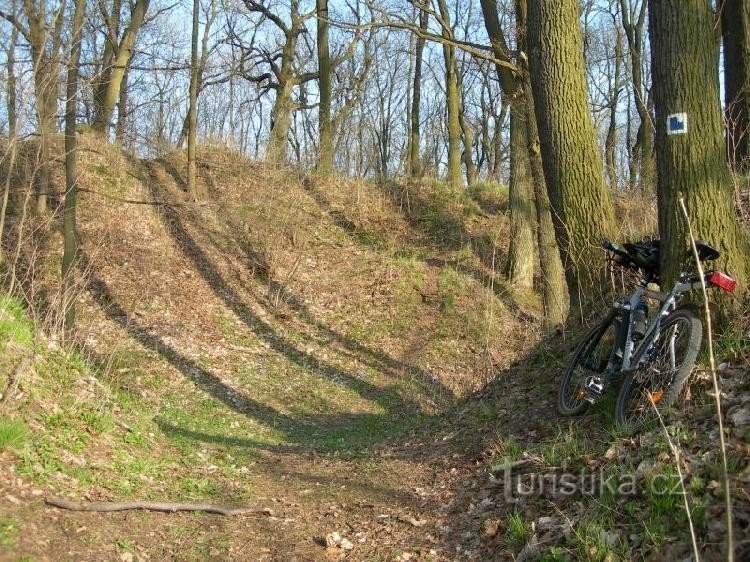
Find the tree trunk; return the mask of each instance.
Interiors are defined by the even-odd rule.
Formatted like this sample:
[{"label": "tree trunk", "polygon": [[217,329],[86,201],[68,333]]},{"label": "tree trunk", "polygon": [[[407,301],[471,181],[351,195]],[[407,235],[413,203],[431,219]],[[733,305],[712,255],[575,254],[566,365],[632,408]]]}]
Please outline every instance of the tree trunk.
[{"label": "tree trunk", "polygon": [[129,62],[132,57],[137,36],[145,20],[145,16],[149,6],[150,0],[137,0],[133,7],[129,24],[122,37],[112,59],[111,72],[105,81],[99,85],[101,89],[95,101],[96,107],[96,115],[93,125],[93,129],[101,134],[107,134],[111,123],[115,106],[117,102],[124,75]]},{"label": "tree trunk", "polygon": [[194,202],[200,199],[196,183],[196,166],[197,108],[198,72],[198,43],[200,0],[194,0],[193,5],[192,33],[191,50],[191,74],[189,90],[188,128],[187,157],[188,162],[187,177],[187,187],[188,195]]},{"label": "tree trunk", "polygon": [[[10,42],[7,48],[6,57],[6,69],[7,75],[6,90],[7,94],[6,101],[6,109],[8,120],[8,135],[11,139],[16,136],[17,126],[17,91],[15,71],[15,51],[18,40],[18,30],[14,24],[11,28],[11,33]],[[11,3],[13,16],[16,16],[15,1]]]},{"label": "tree trunk", "polygon": [[68,64],[66,92],[65,125],[65,165],[66,185],[63,222],[64,238],[64,247],[62,263],[62,302],[64,313],[64,326],[66,338],[70,336],[75,323],[75,294],[76,288],[74,276],[77,251],[76,213],[77,152],[76,125],[78,82],[82,29],[85,17],[86,0],[76,0],[72,26],[71,48]]},{"label": "tree trunk", "polygon": [[317,37],[318,73],[320,100],[319,107],[319,149],[318,172],[324,175],[330,175],[333,169],[334,133],[332,126],[331,113],[331,66],[329,46],[328,0],[316,0],[317,16]]},{"label": "tree trunk", "polygon": [[643,49],[647,0],[637,0],[640,4],[633,4],[633,0],[620,0],[621,14],[625,33],[629,48],[633,91],[636,109],[639,117],[639,125],[636,136],[636,141],[632,151],[634,157],[636,161],[634,166],[637,170],[640,177],[639,183],[642,189],[648,189],[654,180],[655,166],[655,159],[653,146],[654,136],[654,130],[652,118],[648,102],[648,94],[644,85],[643,74],[644,48]]},{"label": "tree trunk", "polygon": [[116,141],[123,149],[128,149],[128,141],[126,137],[127,131],[128,101],[128,82],[129,72],[127,67],[123,78],[118,101],[118,112],[116,130]]},{"label": "tree trunk", "polygon": [[459,120],[463,137],[464,151],[463,149],[462,159],[466,168],[466,173],[467,185],[472,185],[476,180],[476,166],[474,162],[473,155],[474,135],[465,117],[465,108],[462,102],[460,105],[460,118]]},{"label": "tree trunk", "polygon": [[529,155],[528,133],[521,103],[516,102],[511,106],[510,125],[510,155],[511,163],[510,170],[509,203],[511,215],[508,268],[508,279],[516,286],[529,289],[533,288],[535,255],[534,246],[535,209]]},{"label": "tree trunk", "polygon": [[616,37],[614,56],[614,63],[613,74],[610,78],[609,97],[609,120],[605,144],[605,156],[606,168],[610,189],[616,190],[618,186],[617,161],[616,153],[617,135],[617,114],[620,92],[620,78],[623,53],[622,46],[622,35],[619,29],[615,31]]},{"label": "tree trunk", "polygon": [[[443,43],[443,50],[446,75],[445,79],[446,95],[447,121],[448,145],[448,157],[447,180],[452,187],[459,187],[463,185],[461,166],[462,160],[462,154],[461,145],[462,133],[460,121],[460,103],[457,70],[455,58],[455,48],[447,43]],[[452,31],[450,25],[450,14],[445,0],[439,0],[439,7],[441,19],[442,36],[447,39],[452,40]]]},{"label": "tree trunk", "polygon": [[[727,165],[715,54],[713,13],[709,3],[699,0],[650,0],[649,5],[649,30],[652,49],[653,88],[656,118],[657,164],[659,225],[662,253],[662,285],[671,286],[689,259],[686,226],[677,202],[679,193],[683,194],[695,235],[719,248],[722,255],[715,265],[737,279],[740,290],[746,292],[746,264],[742,237],[733,207],[733,193]],[[687,116],[686,133],[667,135],[668,115],[684,112]],[[731,303],[729,299],[721,299],[724,314]]]},{"label": "tree trunk", "polygon": [[[423,55],[426,40],[422,37],[417,37],[413,83],[413,92],[411,113],[410,134],[410,174],[413,179],[421,177],[422,173],[422,168],[420,160],[420,116],[421,90]],[[422,31],[426,32],[428,26],[429,18],[428,12],[419,9],[419,26]]]},{"label": "tree trunk", "polygon": [[[570,301],[567,283],[556,235],[548,189],[541,155],[539,134],[535,114],[534,101],[528,67],[522,61],[521,72],[522,93],[524,102],[523,106],[527,131],[530,168],[532,173],[534,194],[537,216],[537,246],[539,254],[542,279],[542,292],[545,314],[545,320],[548,326],[556,326],[564,323],[569,313]],[[520,51],[528,53],[527,36],[528,11],[526,0],[516,0],[516,11],[518,35],[517,41]]]},{"label": "tree trunk", "polygon": [[[546,321],[548,325],[557,325],[563,323],[568,314],[569,302],[564,273],[556,239],[547,189],[539,147],[539,137],[535,119],[533,97],[531,91],[528,69],[520,61],[518,72],[513,72],[506,66],[497,66],[498,77],[506,98],[510,100],[512,116],[518,124],[522,120],[526,129],[526,136],[529,169],[531,173],[537,221],[536,233],[542,279],[542,292]],[[482,0],[482,7],[486,26],[496,59],[509,61],[509,52],[500,25],[497,11],[496,0]],[[527,52],[526,37],[527,9],[526,0],[516,0],[516,12],[517,44],[520,52]]]},{"label": "tree trunk", "polygon": [[48,51],[48,38],[45,6],[42,2],[37,11],[34,11],[33,4],[29,2],[24,4],[29,25],[29,33],[30,47],[33,63],[33,70],[36,100],[37,127],[39,136],[39,152],[38,173],[36,185],[36,212],[41,215],[46,212],[47,202],[50,186],[50,142],[57,129],[56,122],[57,104],[59,88],[57,65]]},{"label": "tree trunk", "polygon": [[746,0],[724,0],[722,7],[722,22],[724,54],[725,97],[728,152],[731,164],[734,169],[743,174],[750,171],[750,3]]},{"label": "tree trunk", "polygon": [[604,280],[603,258],[599,247],[602,239],[613,232],[614,218],[612,202],[604,181],[603,170],[588,102],[582,39],[579,17],[579,2],[575,0],[539,0],[529,3],[528,24],[529,61],[543,164],[554,215],[557,238],[565,264],[571,297],[580,304],[601,292]]}]

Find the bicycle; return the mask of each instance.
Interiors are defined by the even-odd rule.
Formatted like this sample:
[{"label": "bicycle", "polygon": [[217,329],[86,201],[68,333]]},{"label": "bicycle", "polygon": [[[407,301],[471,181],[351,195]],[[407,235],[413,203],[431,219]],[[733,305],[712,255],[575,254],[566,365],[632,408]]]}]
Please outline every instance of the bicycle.
[{"label": "bicycle", "polygon": [[[666,410],[677,401],[697,358],[702,340],[702,323],[690,308],[679,308],[680,297],[689,292],[701,288],[701,280],[695,273],[683,272],[671,290],[665,293],[659,290],[659,240],[625,244],[621,247],[604,239],[602,247],[610,253],[608,259],[617,266],[635,271],[640,278],[633,293],[616,301],[602,322],[589,331],[577,347],[562,379],[558,400],[558,410],[565,416],[577,415],[609,393],[621,383],[616,403],[615,414],[617,424],[626,424],[635,429],[642,427],[655,416],[655,410]],[[733,293],[737,282],[722,271],[705,272],[705,285]],[[720,254],[717,249],[702,241],[696,241],[700,262],[716,260]],[[646,299],[652,299],[661,304],[651,316]]]}]

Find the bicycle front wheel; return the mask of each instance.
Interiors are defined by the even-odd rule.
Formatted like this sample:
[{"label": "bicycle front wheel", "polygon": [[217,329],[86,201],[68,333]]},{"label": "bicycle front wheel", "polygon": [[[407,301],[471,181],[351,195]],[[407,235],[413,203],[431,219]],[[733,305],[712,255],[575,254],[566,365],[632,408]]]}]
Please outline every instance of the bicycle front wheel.
[{"label": "bicycle front wheel", "polygon": [[677,401],[697,359],[702,339],[702,323],[691,310],[682,310],[672,312],[663,324],[659,335],[652,345],[639,350],[632,363],[636,367],[625,376],[618,398],[616,408],[616,421],[620,424],[625,424],[636,430],[654,420]]},{"label": "bicycle front wheel", "polygon": [[587,407],[585,381],[588,376],[603,376],[607,369],[611,369],[620,321],[616,316],[618,311],[612,310],[601,323],[589,331],[577,348],[567,368],[560,385],[558,400],[558,411],[565,416],[571,416],[581,414]]}]

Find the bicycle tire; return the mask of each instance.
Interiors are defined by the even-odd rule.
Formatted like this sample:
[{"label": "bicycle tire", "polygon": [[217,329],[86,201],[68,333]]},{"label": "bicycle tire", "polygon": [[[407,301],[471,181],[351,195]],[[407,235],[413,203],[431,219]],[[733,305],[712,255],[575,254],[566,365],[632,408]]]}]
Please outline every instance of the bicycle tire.
[{"label": "bicycle tire", "polygon": [[[582,373],[584,378],[576,384],[572,394],[570,388],[571,382],[576,374],[576,368],[580,366],[583,360],[588,358],[598,349],[603,337],[611,326],[616,332],[617,326],[615,322],[617,311],[613,309],[608,314],[600,323],[590,330],[576,348],[559,387],[558,400],[558,412],[564,416],[573,416],[581,414],[586,410],[589,404],[584,398],[585,391],[584,384],[586,373]],[[616,333],[612,337],[612,350],[616,339]],[[607,360],[611,359],[608,354]]]},{"label": "bicycle tire", "polygon": [[[669,409],[678,399],[697,359],[702,341],[702,323],[691,310],[681,309],[670,314],[662,325],[659,336],[653,345],[639,350],[631,363],[638,366],[645,353],[653,354],[646,364],[627,372],[624,378],[617,400],[615,417],[618,424],[631,426],[633,430],[637,430],[656,417],[654,406],[661,412]],[[684,359],[677,365],[677,351],[674,352],[675,359],[669,370],[665,371],[660,366],[667,355],[666,338],[679,338],[682,345],[680,354]],[[680,324],[688,331],[679,334],[676,329]],[[673,339],[669,345],[676,345]]]}]

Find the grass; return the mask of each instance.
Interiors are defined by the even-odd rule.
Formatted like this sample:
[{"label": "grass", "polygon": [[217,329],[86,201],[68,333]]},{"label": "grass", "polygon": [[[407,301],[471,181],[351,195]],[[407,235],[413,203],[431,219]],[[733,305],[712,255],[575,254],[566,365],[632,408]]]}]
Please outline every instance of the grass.
[{"label": "grass", "polygon": [[517,511],[512,511],[508,516],[506,526],[507,530],[506,533],[508,541],[513,545],[518,547],[526,544],[531,536],[531,531],[529,526],[526,522],[521,514]]},{"label": "grass", "polygon": [[25,309],[20,300],[6,295],[0,295],[0,343],[12,343],[17,346],[28,348],[32,347],[34,339],[34,332],[33,325],[26,314]]},{"label": "grass", "polygon": [[24,423],[18,420],[12,419],[0,415],[0,451],[7,448],[14,449],[21,447],[28,440],[28,429]]},{"label": "grass", "polygon": [[572,546],[577,555],[575,559],[590,562],[613,562],[619,560],[629,560],[627,546],[617,534],[606,530],[615,527],[614,522],[605,520],[597,522],[584,521],[575,528],[571,536]]},{"label": "grass", "polygon": [[20,531],[20,526],[12,517],[0,517],[0,547],[7,551],[13,550],[16,546],[17,542],[17,538]]}]

